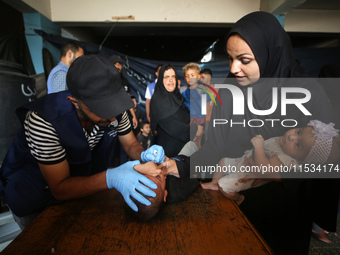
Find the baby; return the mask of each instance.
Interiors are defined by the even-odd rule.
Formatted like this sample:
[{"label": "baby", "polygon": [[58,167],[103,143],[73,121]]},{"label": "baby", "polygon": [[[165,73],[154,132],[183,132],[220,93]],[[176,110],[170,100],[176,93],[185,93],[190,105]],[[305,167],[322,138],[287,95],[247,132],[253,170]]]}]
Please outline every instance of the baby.
[{"label": "baby", "polygon": [[156,164],[152,162],[147,162],[147,163],[134,166],[134,169],[144,175],[151,180],[157,185],[157,189],[152,189],[156,193],[156,197],[149,197],[144,195],[144,197],[148,199],[151,203],[151,205],[147,206],[138,202],[138,201],[133,198],[131,198],[138,208],[138,212],[133,211],[124,201],[124,208],[126,213],[130,216],[142,222],[147,221],[154,217],[158,213],[164,202],[166,202],[167,193],[166,186],[166,175],[164,175],[160,168],[158,168]]},{"label": "baby", "polygon": [[[245,160],[252,156],[256,166],[286,166],[290,168],[294,167],[298,168],[300,164],[315,164],[334,163],[339,159],[340,141],[339,134],[339,130],[335,129],[333,123],[326,124],[318,120],[311,120],[307,125],[307,127],[288,130],[283,136],[271,138],[265,141],[261,135],[256,136],[251,139],[254,149],[246,152],[244,156],[240,158],[222,158],[218,165],[222,166],[235,166],[238,171],[245,165]],[[250,172],[237,171],[223,176],[223,172],[216,172],[212,181],[208,183],[201,183],[202,188],[216,190],[220,190],[224,196],[235,201],[239,206],[243,201],[245,197],[237,192],[253,187],[253,181],[249,181],[239,182],[239,179],[245,178]],[[267,182],[261,182],[258,186],[265,184]]]},{"label": "baby", "polygon": [[[177,203],[183,201],[199,186],[199,182],[195,179],[187,176],[184,172],[182,178],[177,170],[173,172],[174,169],[171,170],[167,168],[171,166],[166,163],[172,160],[166,159],[164,163],[158,166],[153,162],[148,162],[143,164],[135,165],[134,168],[137,171],[143,174],[150,179],[157,185],[157,189],[154,190],[157,196],[153,198],[144,196],[151,202],[151,206],[146,206],[142,204],[137,201],[133,200],[138,208],[138,212],[134,212],[129,206],[125,205],[125,210],[127,214],[140,221],[146,221],[151,219],[157,215],[158,211],[163,208],[165,204]],[[182,162],[181,159],[184,156],[176,156],[177,162]],[[187,170],[190,171],[189,167]]]}]

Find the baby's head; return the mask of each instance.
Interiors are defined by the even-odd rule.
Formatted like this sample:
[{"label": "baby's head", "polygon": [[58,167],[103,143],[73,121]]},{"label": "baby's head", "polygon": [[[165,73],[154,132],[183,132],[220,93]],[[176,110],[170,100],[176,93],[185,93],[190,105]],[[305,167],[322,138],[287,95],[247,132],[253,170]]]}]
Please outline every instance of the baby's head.
[{"label": "baby's head", "polygon": [[288,130],[280,139],[280,145],[283,151],[288,155],[296,159],[298,163],[315,164],[334,163],[339,160],[340,156],[340,143],[339,130],[335,129],[333,123],[326,124],[318,120],[311,120],[307,125],[307,127]]},{"label": "baby's head", "polygon": [[150,207],[143,204],[142,204],[133,198],[131,197],[132,201],[136,204],[138,208],[138,212],[133,211],[124,201],[124,204],[125,212],[130,216],[142,222],[147,221],[154,217],[158,212],[163,204],[166,200],[167,195],[166,184],[166,177],[167,176],[162,173],[160,175],[156,176],[144,175],[151,180],[157,185],[157,189],[151,189],[156,193],[156,197],[149,197],[142,194],[144,197],[148,199],[151,203]]}]

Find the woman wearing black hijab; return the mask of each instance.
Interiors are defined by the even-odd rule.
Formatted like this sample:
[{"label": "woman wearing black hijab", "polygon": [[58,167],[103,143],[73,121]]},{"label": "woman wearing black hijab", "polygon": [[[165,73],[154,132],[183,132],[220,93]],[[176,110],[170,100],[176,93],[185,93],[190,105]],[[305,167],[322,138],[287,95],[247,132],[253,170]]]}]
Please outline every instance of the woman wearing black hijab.
[{"label": "woman wearing black hijab", "polygon": [[[288,129],[293,127],[289,124],[297,123],[297,127],[304,127],[312,119],[317,119],[326,123],[333,122],[338,123],[328,99],[321,86],[314,81],[303,77],[307,77],[306,73],[295,60],[290,40],[287,34],[273,15],[263,12],[254,12],[245,16],[238,21],[231,30],[227,39],[227,50],[230,68],[230,74],[225,84],[231,84],[244,95],[244,114],[233,114],[234,109],[240,105],[234,105],[236,98],[229,89],[219,89],[219,94],[223,105],[214,106],[208,130],[208,139],[201,149],[190,157],[191,173],[196,173],[196,166],[216,166],[221,158],[226,157],[237,158],[243,155],[244,151],[252,148],[250,141],[255,135],[260,134],[266,139],[281,135]],[[317,206],[310,196],[314,183],[310,181],[301,179],[286,179],[281,173],[281,182],[271,182],[263,186],[242,192],[245,196],[244,202],[240,205],[241,209],[255,226],[276,254],[308,254],[309,243],[312,224],[312,205]],[[294,87],[303,88],[310,92],[311,98],[303,105],[311,115],[304,113],[294,105],[287,105],[286,115],[281,110],[281,88],[290,88]],[[252,99],[253,109],[264,110],[270,109],[274,102],[273,93],[274,88],[278,90],[276,110],[265,115],[261,115],[248,108],[248,97]],[[288,98],[298,101],[306,96],[302,93],[289,93]],[[174,168],[181,171],[182,164],[173,161]],[[214,125],[214,120],[224,120],[223,124]],[[291,122],[281,122],[287,120],[295,120]],[[297,80],[293,78],[301,78]]]},{"label": "woman wearing black hijab", "polygon": [[176,156],[187,142],[190,141],[190,128],[192,134],[196,134],[198,127],[197,125],[189,125],[190,119],[190,111],[185,107],[183,99],[178,89],[177,82],[177,74],[175,68],[169,64],[165,64],[160,70],[154,93],[152,97],[150,106],[151,122],[151,126],[152,130],[157,132],[157,144],[163,147],[166,156],[171,157]]}]

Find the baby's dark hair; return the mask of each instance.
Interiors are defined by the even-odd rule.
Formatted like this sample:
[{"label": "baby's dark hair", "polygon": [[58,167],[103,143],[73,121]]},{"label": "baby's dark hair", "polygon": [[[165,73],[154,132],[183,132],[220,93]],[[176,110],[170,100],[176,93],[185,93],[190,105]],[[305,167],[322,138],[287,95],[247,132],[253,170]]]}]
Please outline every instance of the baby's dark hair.
[{"label": "baby's dark hair", "polygon": [[136,212],[129,207],[126,203],[124,203],[124,207],[126,214],[133,218],[137,219],[139,221],[144,222],[149,220],[153,218],[159,211],[163,204],[163,194],[159,194],[158,193],[156,197],[150,197],[146,196],[139,192],[139,193],[151,202],[151,206],[147,206],[139,202],[131,196],[132,201],[136,204],[138,208],[138,212]]},{"label": "baby's dark hair", "polygon": [[136,99],[136,97],[135,96],[131,96],[131,99]]}]

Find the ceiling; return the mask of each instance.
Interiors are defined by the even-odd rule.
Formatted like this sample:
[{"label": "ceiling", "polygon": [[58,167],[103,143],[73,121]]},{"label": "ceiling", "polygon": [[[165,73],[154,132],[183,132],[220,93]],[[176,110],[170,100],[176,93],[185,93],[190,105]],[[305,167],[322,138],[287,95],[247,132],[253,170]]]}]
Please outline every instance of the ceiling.
[{"label": "ceiling", "polygon": [[302,9],[321,10],[340,10],[340,1],[338,0],[308,0],[301,5],[296,8],[298,9]]},{"label": "ceiling", "polygon": [[[127,55],[156,60],[187,61],[199,61],[203,56],[208,48],[215,42],[216,54],[225,57],[224,50],[224,38],[233,24],[201,23],[193,23],[188,25],[188,23],[161,23],[125,22],[120,21],[116,23],[62,22],[57,23],[66,31],[77,38],[99,44],[103,43],[105,37],[108,37],[102,46],[110,48]],[[312,34],[290,33],[294,47],[319,47],[339,45],[339,34]],[[340,10],[340,0],[307,0],[296,9],[321,10]],[[20,0],[2,0],[21,12],[36,12],[31,8]],[[112,31],[109,30],[113,27]]]}]

